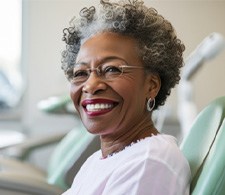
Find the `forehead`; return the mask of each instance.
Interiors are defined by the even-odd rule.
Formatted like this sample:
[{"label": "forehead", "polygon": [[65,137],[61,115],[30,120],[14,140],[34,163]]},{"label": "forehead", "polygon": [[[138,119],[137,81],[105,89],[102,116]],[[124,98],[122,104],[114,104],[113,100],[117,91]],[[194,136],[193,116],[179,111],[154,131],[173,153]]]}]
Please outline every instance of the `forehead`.
[{"label": "forehead", "polygon": [[106,58],[119,59],[123,60],[128,63],[136,64],[140,64],[141,62],[139,55],[138,49],[138,45],[135,39],[130,37],[117,34],[115,33],[105,32],[93,36],[85,41],[81,46],[80,50],[78,54],[76,63],[83,62],[88,63],[97,62],[102,60]]}]

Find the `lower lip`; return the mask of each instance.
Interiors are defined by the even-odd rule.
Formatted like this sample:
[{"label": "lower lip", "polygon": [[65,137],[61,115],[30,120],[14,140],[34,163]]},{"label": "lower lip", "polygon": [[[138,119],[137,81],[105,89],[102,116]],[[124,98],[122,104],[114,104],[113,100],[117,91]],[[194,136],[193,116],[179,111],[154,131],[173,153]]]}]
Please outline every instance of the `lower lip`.
[{"label": "lower lip", "polygon": [[103,115],[111,111],[113,109],[111,108],[112,109],[107,109],[96,111],[87,111],[85,108],[85,112],[86,112],[88,116],[98,116]]}]

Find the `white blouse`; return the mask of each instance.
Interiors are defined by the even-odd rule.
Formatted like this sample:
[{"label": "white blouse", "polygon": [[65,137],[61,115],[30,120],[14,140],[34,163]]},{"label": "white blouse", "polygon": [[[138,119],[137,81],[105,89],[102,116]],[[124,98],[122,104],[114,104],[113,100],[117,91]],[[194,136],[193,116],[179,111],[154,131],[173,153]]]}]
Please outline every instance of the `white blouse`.
[{"label": "white blouse", "polygon": [[101,151],[98,151],[88,158],[88,159],[81,168],[75,178],[71,188],[62,195],[189,195],[190,178],[191,176],[189,165],[177,145],[175,138],[171,136],[162,134],[146,138],[135,143],[121,151],[105,159],[101,159]]}]

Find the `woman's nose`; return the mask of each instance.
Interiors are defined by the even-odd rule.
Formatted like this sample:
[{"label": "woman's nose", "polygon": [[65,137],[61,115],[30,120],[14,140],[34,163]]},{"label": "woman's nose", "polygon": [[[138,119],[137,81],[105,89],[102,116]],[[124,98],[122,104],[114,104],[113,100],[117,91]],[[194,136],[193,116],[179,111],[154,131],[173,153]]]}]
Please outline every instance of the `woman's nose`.
[{"label": "woman's nose", "polygon": [[92,72],[86,82],[85,82],[83,87],[82,90],[85,93],[89,93],[93,95],[101,91],[102,91],[106,90],[107,86],[103,79],[96,74],[98,73]]}]

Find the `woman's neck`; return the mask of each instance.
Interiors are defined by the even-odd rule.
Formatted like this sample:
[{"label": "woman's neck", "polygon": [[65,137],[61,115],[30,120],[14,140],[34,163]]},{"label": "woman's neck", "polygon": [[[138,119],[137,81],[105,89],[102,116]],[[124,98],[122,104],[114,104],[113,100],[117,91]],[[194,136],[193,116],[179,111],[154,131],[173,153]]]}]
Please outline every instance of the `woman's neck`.
[{"label": "woman's neck", "polygon": [[121,134],[118,136],[114,136],[112,137],[109,135],[100,136],[101,141],[101,145],[102,157],[105,158],[115,153],[117,153],[122,150],[126,147],[133,143],[137,142],[137,141],[153,135],[157,135],[159,133],[155,127],[154,126],[152,121],[149,122],[144,124],[141,124],[137,127],[132,128],[132,130],[126,131],[125,132],[127,133]]}]

